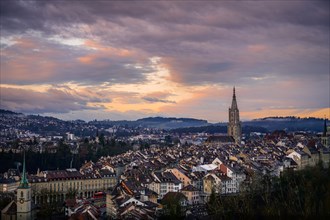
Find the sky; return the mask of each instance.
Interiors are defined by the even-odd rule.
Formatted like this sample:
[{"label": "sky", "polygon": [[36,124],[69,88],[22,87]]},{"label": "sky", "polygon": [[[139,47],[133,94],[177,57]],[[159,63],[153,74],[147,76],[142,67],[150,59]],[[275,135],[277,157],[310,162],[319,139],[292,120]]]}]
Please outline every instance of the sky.
[{"label": "sky", "polygon": [[132,120],[145,117],[161,116],[168,117],[189,117],[205,119],[211,122],[228,122],[228,109],[231,103],[233,89],[235,85],[240,117],[244,120],[273,116],[330,117],[329,24],[329,1],[177,1],[17,1],[1,0],[0,23],[1,27],[0,94],[0,108],[28,114],[36,114],[52,116],[67,120],[79,119],[88,120],[101,119],[118,120]]}]

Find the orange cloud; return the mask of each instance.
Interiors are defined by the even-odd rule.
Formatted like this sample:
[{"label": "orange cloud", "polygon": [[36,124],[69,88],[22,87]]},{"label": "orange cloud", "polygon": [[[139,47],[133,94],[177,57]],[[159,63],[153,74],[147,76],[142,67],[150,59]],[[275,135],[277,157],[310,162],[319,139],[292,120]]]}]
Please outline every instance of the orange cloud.
[{"label": "orange cloud", "polygon": [[33,40],[25,38],[17,38],[13,40],[16,42],[16,45],[22,48],[27,49],[37,48],[38,47],[38,43],[37,45],[36,42],[33,41]]},{"label": "orange cloud", "polygon": [[268,46],[261,44],[253,44],[255,45],[250,45],[247,47],[248,51],[255,53],[258,53],[266,51],[268,48]]},{"label": "orange cloud", "polygon": [[79,57],[78,60],[82,63],[88,64],[92,63],[93,59],[94,61],[95,56],[85,56],[83,57]]},{"label": "orange cloud", "polygon": [[15,59],[9,59],[5,62],[1,62],[2,66],[1,71],[2,71],[1,78],[4,81],[9,81],[13,82],[18,81],[32,82],[36,79],[41,80],[46,79],[54,73],[54,69],[56,68],[56,64],[51,60],[44,60],[43,53],[36,52],[32,55],[28,56],[20,55],[16,56]]},{"label": "orange cloud", "polygon": [[83,45],[89,48],[107,53],[109,55],[121,56],[124,57],[132,56],[136,53],[134,51],[125,49],[115,48],[107,45],[103,45],[98,42],[91,40],[86,40]]},{"label": "orange cloud", "polygon": [[284,117],[286,116],[307,117],[312,117],[323,118],[325,117],[329,119],[330,117],[330,108],[323,108],[319,109],[262,109],[261,111],[257,111],[241,112],[241,117],[244,119],[251,119],[269,117],[276,116],[280,116]]},{"label": "orange cloud", "polygon": [[[175,105],[166,105],[161,107],[160,111],[165,113],[171,116],[176,115],[187,117],[203,118],[212,121],[210,122],[228,121],[228,109],[231,104],[232,92],[232,88],[213,86],[198,90],[191,90],[191,96],[184,100],[180,101]],[[264,98],[258,99],[260,96],[259,90],[253,90],[245,88],[238,88],[237,98],[238,100],[238,106],[240,110],[240,115],[242,120],[248,120],[272,116],[286,116],[309,117],[315,117],[322,118],[326,115],[329,119],[330,113],[330,108],[310,109],[305,109],[290,107],[291,106],[286,107],[286,103],[278,100],[276,101],[268,100]],[[275,108],[261,106],[269,106],[273,104],[276,107],[282,103],[283,107]],[[257,106],[261,107],[261,110],[256,110]],[[289,86],[290,83],[285,83],[284,86]],[[284,90],[284,93],[289,90]]]},{"label": "orange cloud", "polygon": [[[120,57],[127,58],[134,57],[135,59],[139,59],[141,58],[137,58],[136,54],[137,54],[135,51],[131,50],[124,49],[111,47],[112,46],[103,45],[96,41],[91,40],[87,40],[84,42],[84,46],[90,49],[92,49],[91,52],[84,56],[78,57],[77,59],[80,63],[87,64],[95,64],[96,60],[101,59],[105,57],[109,57],[122,58]],[[102,62],[98,62],[99,66]]]}]

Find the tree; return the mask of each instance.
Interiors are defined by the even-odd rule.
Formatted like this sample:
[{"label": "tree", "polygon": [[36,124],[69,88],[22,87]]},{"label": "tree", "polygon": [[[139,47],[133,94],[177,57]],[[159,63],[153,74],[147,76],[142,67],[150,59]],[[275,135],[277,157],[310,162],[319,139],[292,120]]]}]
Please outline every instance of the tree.
[{"label": "tree", "polygon": [[164,207],[163,209],[163,213],[161,217],[161,219],[184,219],[184,217],[182,214],[182,208],[180,202],[180,200],[176,197],[172,197],[168,196],[162,200],[162,203]]},{"label": "tree", "polygon": [[296,217],[301,219],[330,216],[330,168],[325,169],[320,165],[315,167],[310,167],[300,171],[285,171],[281,177],[276,177],[272,178],[267,175],[256,175],[253,179],[252,184],[246,187],[239,195],[227,196],[216,196],[212,193],[209,201],[207,205],[208,211],[212,217],[228,219],[240,219],[249,217],[253,219],[282,218],[287,218]]},{"label": "tree", "polygon": [[64,143],[63,140],[61,140],[58,142],[58,146],[56,154],[57,160],[57,168],[61,169],[65,169],[65,168],[69,167],[71,159],[71,152],[69,146]]},{"label": "tree", "polygon": [[105,138],[103,133],[101,133],[101,135],[99,137],[99,142],[104,148],[105,144]]},{"label": "tree", "polygon": [[209,215],[216,215],[218,210],[221,210],[219,209],[220,207],[219,200],[217,199],[216,194],[214,190],[213,188],[211,193],[209,200],[207,204],[207,208]]},{"label": "tree", "polygon": [[66,195],[67,200],[68,199],[75,199],[77,194],[77,190],[70,188],[69,189]]}]

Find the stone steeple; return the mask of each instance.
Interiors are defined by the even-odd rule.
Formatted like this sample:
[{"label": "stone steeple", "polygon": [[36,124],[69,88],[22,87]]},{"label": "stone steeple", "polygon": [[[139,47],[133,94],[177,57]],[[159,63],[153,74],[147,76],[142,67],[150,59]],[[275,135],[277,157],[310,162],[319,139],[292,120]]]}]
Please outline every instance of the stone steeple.
[{"label": "stone steeple", "polygon": [[237,104],[236,96],[235,91],[235,86],[233,89],[233,95],[231,109],[238,109]]},{"label": "stone steeple", "polygon": [[235,86],[233,89],[233,94],[231,107],[229,109],[229,116],[228,131],[228,135],[233,137],[234,138],[236,143],[239,144],[241,143],[241,138],[242,134],[241,129],[241,123],[239,117],[239,110],[237,104],[235,89]]}]

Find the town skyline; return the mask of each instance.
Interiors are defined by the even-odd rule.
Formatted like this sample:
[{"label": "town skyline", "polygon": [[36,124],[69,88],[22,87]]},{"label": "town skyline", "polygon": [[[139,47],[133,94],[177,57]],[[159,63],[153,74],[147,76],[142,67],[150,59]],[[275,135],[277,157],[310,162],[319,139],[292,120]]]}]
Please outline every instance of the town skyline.
[{"label": "town skyline", "polygon": [[205,119],[211,122],[227,121],[233,87],[235,86],[242,121],[258,118],[277,116],[286,116],[330,118],[329,51],[329,2],[320,1],[270,2],[265,3],[257,2],[152,2],[148,1],[136,2],[108,2],[98,1],[98,5],[87,1],[79,2],[1,1],[1,85],[0,108],[27,114],[38,114],[68,120],[80,119],[85,120],[134,120],[147,117],[181,117]]}]

